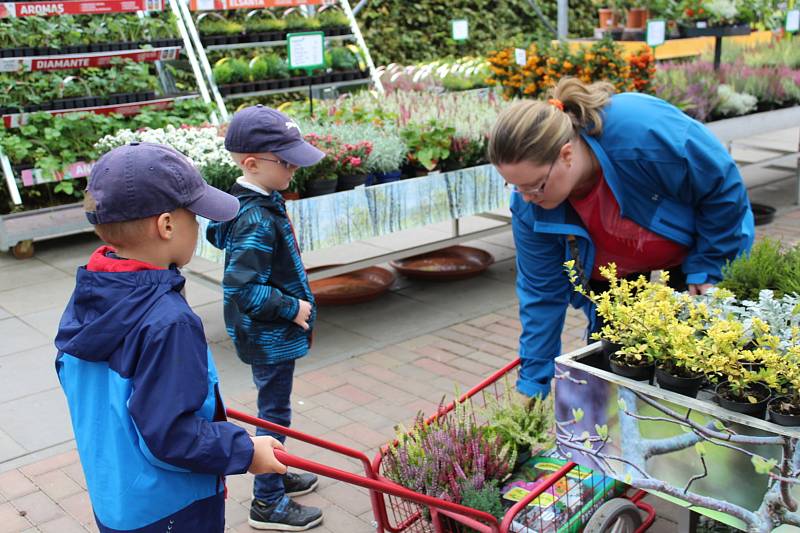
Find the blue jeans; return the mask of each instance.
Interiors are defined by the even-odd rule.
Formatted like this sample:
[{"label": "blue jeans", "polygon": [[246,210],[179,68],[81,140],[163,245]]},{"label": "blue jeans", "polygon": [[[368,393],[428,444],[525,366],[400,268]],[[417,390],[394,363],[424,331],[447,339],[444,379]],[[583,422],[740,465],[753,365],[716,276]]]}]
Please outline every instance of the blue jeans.
[{"label": "blue jeans", "polygon": [[[291,407],[290,398],[292,389],[295,360],[271,365],[251,365],[254,382],[258,390],[258,417],[262,419],[287,427],[291,425]],[[278,474],[262,474],[255,476],[254,489],[254,497],[268,503],[276,502],[285,495],[283,476]],[[285,436],[274,433],[258,427],[255,434],[272,436],[281,442],[285,442]]]}]

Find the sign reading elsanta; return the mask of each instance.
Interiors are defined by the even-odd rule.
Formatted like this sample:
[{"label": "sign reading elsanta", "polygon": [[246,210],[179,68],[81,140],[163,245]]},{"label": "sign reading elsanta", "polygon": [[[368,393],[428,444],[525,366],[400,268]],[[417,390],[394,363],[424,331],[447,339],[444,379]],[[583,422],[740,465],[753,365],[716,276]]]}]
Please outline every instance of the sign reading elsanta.
[{"label": "sign reading elsanta", "polygon": [[127,13],[141,11],[162,11],[164,6],[163,0],[99,0],[95,1],[63,1],[19,2],[0,2],[0,18],[35,16],[83,15],[114,13]]}]

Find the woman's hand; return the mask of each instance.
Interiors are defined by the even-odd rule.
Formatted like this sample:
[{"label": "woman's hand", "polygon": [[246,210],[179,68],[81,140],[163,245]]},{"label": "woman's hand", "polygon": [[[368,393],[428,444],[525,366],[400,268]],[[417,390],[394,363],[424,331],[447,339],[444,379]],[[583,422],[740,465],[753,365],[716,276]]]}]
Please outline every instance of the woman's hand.
[{"label": "woman's hand", "polygon": [[688,286],[689,294],[694,296],[695,295],[703,295],[714,285],[709,283],[705,283],[703,284],[689,284]]}]

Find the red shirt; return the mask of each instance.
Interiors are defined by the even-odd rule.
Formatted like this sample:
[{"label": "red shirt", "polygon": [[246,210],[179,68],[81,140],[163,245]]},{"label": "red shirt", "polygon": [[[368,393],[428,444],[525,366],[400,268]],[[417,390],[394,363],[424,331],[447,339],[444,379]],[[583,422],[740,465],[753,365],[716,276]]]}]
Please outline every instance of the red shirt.
[{"label": "red shirt", "polygon": [[584,197],[579,199],[569,198],[570,203],[577,212],[587,229],[596,249],[594,267],[591,277],[597,280],[603,279],[599,272],[599,267],[615,263],[619,277],[634,273],[665,269],[681,265],[688,254],[688,248],[656,234],[621,216],[619,205],[601,172],[592,190]]}]

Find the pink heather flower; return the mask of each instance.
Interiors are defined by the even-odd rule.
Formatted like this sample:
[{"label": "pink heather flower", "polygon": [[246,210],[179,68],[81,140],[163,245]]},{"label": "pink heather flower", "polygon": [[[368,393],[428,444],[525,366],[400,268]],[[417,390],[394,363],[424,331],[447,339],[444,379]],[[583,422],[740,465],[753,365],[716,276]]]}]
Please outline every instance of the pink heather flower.
[{"label": "pink heather flower", "polygon": [[351,165],[356,166],[360,166],[362,161],[361,158],[357,157],[350,157],[350,159],[349,161]]}]

